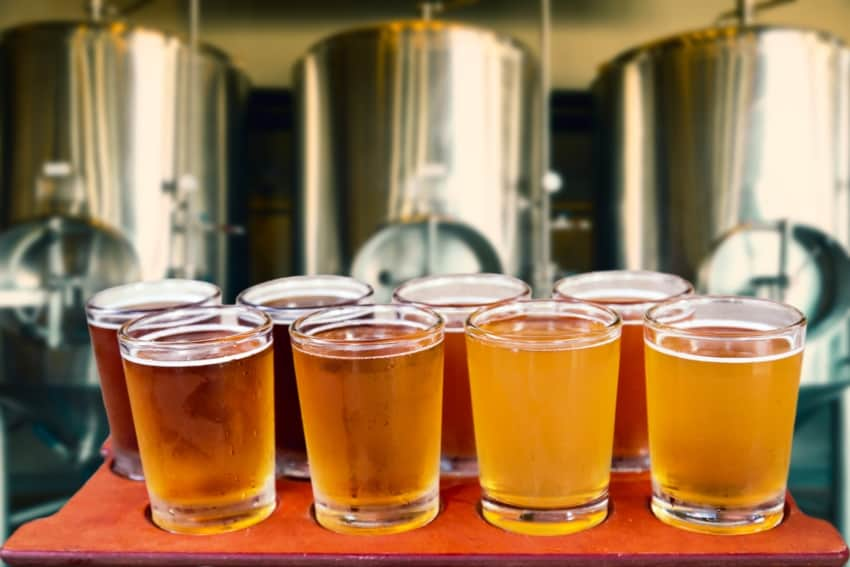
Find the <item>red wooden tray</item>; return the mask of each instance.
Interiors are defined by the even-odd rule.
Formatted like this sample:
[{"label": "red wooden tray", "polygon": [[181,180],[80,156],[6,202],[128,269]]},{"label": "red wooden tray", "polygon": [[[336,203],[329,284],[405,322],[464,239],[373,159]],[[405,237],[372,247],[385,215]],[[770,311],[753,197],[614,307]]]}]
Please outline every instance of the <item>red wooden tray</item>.
[{"label": "red wooden tray", "polygon": [[537,537],[510,534],[483,522],[476,510],[480,490],[475,482],[445,480],[441,494],[444,509],[434,522],[420,530],[389,536],[344,536],[329,532],[315,524],[310,514],[312,496],[309,483],[283,480],[278,483],[279,507],[267,521],[244,531],[214,536],[177,536],[161,531],[146,519],[147,499],[143,484],[118,478],[103,465],[62,510],[52,516],[26,524],[16,531],[2,549],[2,558],[11,565],[178,565],[282,565],[303,566],[326,565],[484,565],[570,564],[575,565],[817,565],[842,566],[848,558],[848,548],[836,530],[826,522],[805,516],[789,497],[786,518],[775,530],[749,536],[709,536],[685,532],[659,523],[648,510],[649,484],[647,477],[614,476],[611,487],[612,509],[606,522],[590,530],[569,536]]}]

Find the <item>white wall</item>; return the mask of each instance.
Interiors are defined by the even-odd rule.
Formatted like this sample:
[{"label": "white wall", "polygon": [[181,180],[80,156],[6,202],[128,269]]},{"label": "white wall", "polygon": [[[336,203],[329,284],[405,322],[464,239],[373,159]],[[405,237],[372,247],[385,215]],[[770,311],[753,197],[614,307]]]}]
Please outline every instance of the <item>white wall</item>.
[{"label": "white wall", "polygon": [[[350,26],[415,15],[416,1],[384,0],[202,0],[202,38],[229,52],[258,86],[285,86],[289,84],[291,64],[313,43],[325,36]],[[553,85],[560,88],[584,88],[591,81],[599,65],[621,51],[650,40],[710,25],[719,13],[732,7],[733,0],[552,0],[553,20]],[[447,14],[447,18],[461,20],[512,35],[534,48],[537,41],[538,20],[536,0],[479,0]],[[798,0],[759,16],[759,22],[824,29],[850,42],[850,0]],[[0,28],[35,20],[81,18],[83,0],[0,0]],[[130,18],[133,23],[186,33],[187,0],[153,0]]]}]

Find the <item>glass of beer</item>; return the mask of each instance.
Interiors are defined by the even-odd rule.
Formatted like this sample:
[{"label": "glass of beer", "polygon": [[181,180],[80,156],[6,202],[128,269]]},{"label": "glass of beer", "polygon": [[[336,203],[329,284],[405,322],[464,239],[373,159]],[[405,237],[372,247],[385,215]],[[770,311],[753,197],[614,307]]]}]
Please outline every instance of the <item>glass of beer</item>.
[{"label": "glass of beer", "polygon": [[100,380],[102,394],[110,430],[111,470],[119,475],[134,480],[143,480],[143,475],[136,436],[117,337],[117,329],[127,321],[164,309],[183,306],[219,304],[221,300],[221,293],[218,287],[210,283],[192,280],[167,279],[163,280],[133,283],[103,290],[90,298],[86,306],[87,321]]},{"label": "glass of beer", "polygon": [[310,476],[293,362],[289,330],[291,324],[300,317],[325,307],[363,303],[373,295],[373,289],[369,285],[349,277],[329,275],[310,275],[281,278],[256,285],[243,291],[237,298],[237,303],[250,306],[266,312],[274,322],[275,432],[278,475],[306,479]]},{"label": "glass of beer", "polygon": [[236,530],[256,524],[271,514],[275,506],[275,478],[272,323],[267,314],[244,306],[214,306],[177,309],[138,318],[121,326],[118,335],[154,524],[168,531],[186,534],[212,534]]},{"label": "glass of beer", "polygon": [[570,276],[557,282],[554,289],[554,297],[580,299],[602,304],[616,311],[622,320],[621,348],[613,449],[612,470],[619,472],[641,472],[649,469],[649,448],[647,427],[643,332],[643,318],[647,309],[669,299],[694,293],[692,283],[674,275],[648,271],[601,271]]},{"label": "glass of beer", "polygon": [[314,513],[319,525],[340,533],[383,534],[406,531],[427,524],[437,515],[439,506],[439,476],[443,354],[443,320],[436,312],[412,305],[367,305],[330,308],[301,318],[292,325],[290,332],[314,496]]},{"label": "glass of beer", "polygon": [[478,308],[506,301],[531,297],[530,287],[524,282],[508,275],[480,273],[475,274],[437,275],[414,279],[403,284],[394,291],[393,300],[400,303],[411,303],[428,306],[439,313],[445,319],[445,345],[442,425],[442,448],[441,469],[444,474],[456,476],[478,476],[472,415],[464,325],[469,315]]},{"label": "glass of beer", "polygon": [[652,483],[652,511],[663,523],[703,533],[740,534],[759,532],[776,526],[782,520],[806,327],[805,315],[793,307],[763,299],[732,297],[693,296],[664,303],[647,311],[645,325],[647,393]]},{"label": "glass of beer", "polygon": [[607,517],[610,472],[620,346],[621,321],[616,312],[599,305],[578,301],[552,300],[525,300],[484,308],[470,315],[466,329],[468,361],[482,497],[480,510],[487,521],[506,530],[531,535],[556,535],[576,532],[597,525]]}]

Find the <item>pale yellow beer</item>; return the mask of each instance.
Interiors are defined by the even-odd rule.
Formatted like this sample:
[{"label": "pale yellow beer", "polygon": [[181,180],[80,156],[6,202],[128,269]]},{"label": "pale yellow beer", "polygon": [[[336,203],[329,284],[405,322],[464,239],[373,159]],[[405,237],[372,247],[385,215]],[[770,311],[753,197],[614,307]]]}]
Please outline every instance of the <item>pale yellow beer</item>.
[{"label": "pale yellow beer", "polygon": [[530,534],[564,534],[595,526],[606,518],[620,347],[620,319],[610,309],[581,302],[523,301],[481,310],[472,316],[467,326],[467,347],[476,441],[482,491],[482,513],[490,523],[509,530]]}]

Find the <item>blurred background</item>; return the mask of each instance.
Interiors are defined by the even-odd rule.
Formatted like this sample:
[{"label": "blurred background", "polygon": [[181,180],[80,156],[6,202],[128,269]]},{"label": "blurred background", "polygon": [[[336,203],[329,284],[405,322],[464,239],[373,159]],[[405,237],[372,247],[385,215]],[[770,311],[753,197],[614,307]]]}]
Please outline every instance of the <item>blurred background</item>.
[{"label": "blurred background", "polygon": [[444,2],[222,0],[0,1],[0,531],[1,536],[24,521],[55,511],[97,467],[107,429],[81,305],[97,289],[134,279],[182,276],[214,280],[230,300],[249,284],[296,273],[350,273],[375,285],[379,299],[405,278],[439,272],[502,271],[524,277],[544,296],[560,275],[598,268],[658,269],[688,277],[704,292],[756,295],[786,300],[806,310],[810,324],[790,483],[800,507],[850,533],[850,418],[847,407],[850,288],[850,70],[850,0],[705,0],[448,0]]}]

